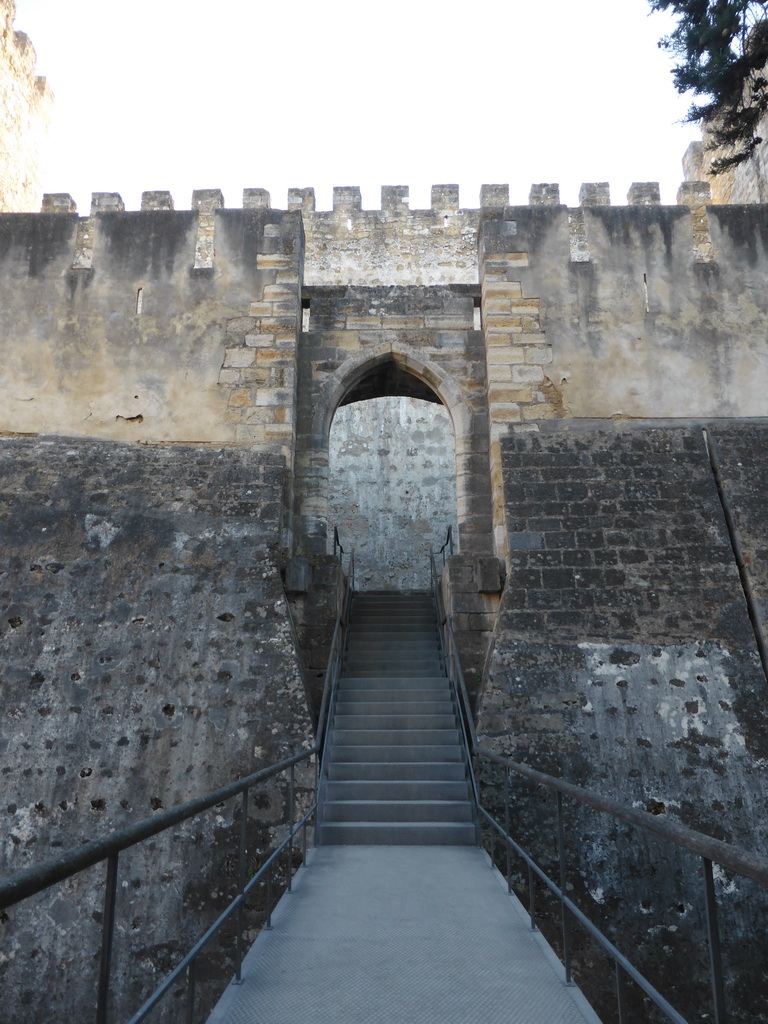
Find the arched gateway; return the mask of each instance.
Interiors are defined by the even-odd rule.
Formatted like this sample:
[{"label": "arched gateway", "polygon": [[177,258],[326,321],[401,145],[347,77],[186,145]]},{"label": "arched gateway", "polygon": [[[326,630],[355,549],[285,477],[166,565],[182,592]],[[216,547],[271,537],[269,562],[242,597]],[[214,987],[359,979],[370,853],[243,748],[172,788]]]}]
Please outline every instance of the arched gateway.
[{"label": "arched gateway", "polygon": [[[332,372],[318,370],[306,381],[303,395],[300,381],[297,450],[295,538],[300,552],[308,555],[325,552],[327,544],[328,500],[328,456],[331,424],[338,407],[363,399],[390,396],[406,396],[442,404],[448,412],[454,431],[459,545],[463,551],[490,554],[492,545],[487,420],[480,410],[473,410],[471,390],[465,381],[449,378],[438,364],[418,358],[405,344],[381,346],[362,354],[352,354]],[[452,509],[445,522],[453,520]]]}]

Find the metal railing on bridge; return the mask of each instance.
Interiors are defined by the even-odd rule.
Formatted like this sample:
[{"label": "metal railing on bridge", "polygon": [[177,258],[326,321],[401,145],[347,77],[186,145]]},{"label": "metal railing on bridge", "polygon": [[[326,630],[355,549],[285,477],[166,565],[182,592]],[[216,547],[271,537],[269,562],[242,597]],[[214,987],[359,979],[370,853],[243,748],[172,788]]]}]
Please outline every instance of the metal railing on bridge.
[{"label": "metal railing on bridge", "polygon": [[[446,543],[438,552],[430,552],[432,587],[438,619],[446,673],[451,681],[463,731],[472,757],[477,764],[491,764],[504,769],[504,823],[500,823],[483,804],[481,791],[472,772],[472,784],[477,797],[479,814],[497,836],[505,851],[507,887],[511,893],[511,853],[522,859],[527,871],[528,911],[532,930],[537,930],[537,915],[535,879],[539,880],[559,902],[561,910],[561,947],[566,983],[572,983],[571,921],[577,922],[615,963],[616,1001],[619,1024],[628,1024],[625,981],[632,980],[667,1020],[679,1024],[689,1023],[567,895],[568,883],[563,799],[567,798],[632,825],[697,855],[701,861],[701,889],[706,917],[706,936],[709,952],[709,970],[712,995],[712,1021],[716,1024],[728,1023],[713,864],[768,887],[768,859],[754,854],[643,810],[637,809],[499,755],[480,746],[462,669],[459,648],[444,601],[436,556],[443,555],[450,536],[450,528]],[[556,829],[558,880],[552,879],[510,832],[510,777],[517,775],[556,795],[557,806]]]},{"label": "metal railing on bridge", "polygon": [[[340,612],[336,620],[325,678],[315,743],[310,748],[202,796],[142,820],[0,881],[0,910],[6,909],[95,865],[106,862],[99,971],[95,1023],[108,1023],[113,960],[113,943],[116,919],[116,897],[120,875],[119,857],[121,853],[152,837],[239,797],[241,804],[237,846],[237,894],[130,1019],[129,1024],[140,1024],[176,984],[186,978],[186,1024],[193,1024],[196,1004],[196,966],[199,958],[226,922],[236,917],[235,979],[239,981],[245,952],[244,941],[246,899],[263,882],[266,888],[266,926],[270,925],[275,902],[274,882],[280,870],[281,859],[285,859],[286,890],[290,892],[294,868],[294,850],[300,832],[302,862],[306,861],[307,829],[317,816],[318,770],[327,734],[331,699],[335,691],[346,639],[346,630],[354,578],[354,555],[352,551],[350,558],[350,574]],[[287,834],[253,875],[248,875],[249,796],[282,774],[288,777],[288,799]],[[297,818],[295,795],[295,767],[313,762],[315,767],[314,798],[310,807]]]}]

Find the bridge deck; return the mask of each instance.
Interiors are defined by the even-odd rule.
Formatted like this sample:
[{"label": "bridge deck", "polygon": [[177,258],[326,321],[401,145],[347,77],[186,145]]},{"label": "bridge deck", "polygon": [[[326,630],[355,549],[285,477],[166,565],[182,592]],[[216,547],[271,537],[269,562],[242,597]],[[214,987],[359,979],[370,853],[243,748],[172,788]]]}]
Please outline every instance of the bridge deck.
[{"label": "bridge deck", "polygon": [[346,1022],[388,1024],[601,1024],[580,991],[563,983],[563,970],[541,937],[531,932],[524,911],[480,850],[471,847],[327,846],[311,850],[309,866],[298,873],[293,894],[284,896],[273,916],[273,930],[262,932],[245,960],[242,985],[230,985],[207,1024],[314,1024]]}]

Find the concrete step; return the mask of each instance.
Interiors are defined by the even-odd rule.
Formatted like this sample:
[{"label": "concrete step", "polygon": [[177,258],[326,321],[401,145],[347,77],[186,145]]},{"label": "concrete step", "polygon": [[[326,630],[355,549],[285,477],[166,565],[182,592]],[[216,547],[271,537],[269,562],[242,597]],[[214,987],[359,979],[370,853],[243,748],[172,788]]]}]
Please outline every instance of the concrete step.
[{"label": "concrete step", "polygon": [[[390,672],[385,665],[377,664],[369,669],[363,665],[355,664],[347,668],[348,673],[358,678],[401,678],[405,666],[395,667]],[[410,666],[410,668],[419,673],[420,677],[425,678],[442,678],[442,672],[441,666],[436,666],[432,671],[427,665]]]},{"label": "concrete step", "polygon": [[418,675],[427,676],[442,675],[442,665],[438,659],[410,658],[406,655],[401,657],[372,655],[367,657],[363,656],[355,656],[345,662],[345,674],[376,674],[401,676],[406,672],[410,671]]},{"label": "concrete step", "polygon": [[393,762],[357,760],[353,761],[331,760],[328,766],[328,782],[407,782],[411,783],[426,782],[466,782],[464,761],[409,761]]},{"label": "concrete step", "polygon": [[457,762],[463,764],[462,748],[458,742],[447,744],[387,744],[375,745],[371,744],[351,745],[340,744],[334,740],[330,754],[330,762],[390,762],[394,763],[425,762]]},{"label": "concrete step", "polygon": [[441,800],[457,801],[467,800],[469,796],[469,786],[467,780],[463,779],[459,781],[421,780],[397,780],[379,781],[375,780],[327,781],[326,800],[331,801],[362,800],[364,801]]},{"label": "concrete step", "polygon": [[323,824],[330,822],[422,822],[472,822],[472,805],[467,799],[458,801],[442,800],[403,800],[375,801],[353,800],[335,801],[327,800],[324,805]]},{"label": "concrete step", "polygon": [[437,636],[434,619],[425,619],[421,621],[414,621],[410,619],[399,620],[388,617],[382,617],[381,620],[367,621],[362,620],[356,621],[350,625],[350,635],[360,634],[364,632],[385,633],[433,633]]},{"label": "concrete step", "polygon": [[476,845],[475,826],[470,823],[436,822],[428,824],[416,823],[368,822],[359,823],[338,822],[325,824],[320,827],[320,844],[325,845]]},{"label": "concrete step", "polygon": [[337,706],[333,728],[347,732],[351,730],[444,730],[457,728],[456,718],[451,708],[449,712],[442,714],[429,712],[418,714],[408,712],[402,713],[386,713],[373,715],[347,712]]},{"label": "concrete step", "polygon": [[445,676],[406,676],[392,677],[387,675],[379,676],[364,675],[360,676],[350,674],[341,676],[339,683],[339,694],[365,690],[372,692],[388,690],[393,691],[399,691],[404,694],[419,691],[429,691],[450,694],[450,686]]},{"label": "concrete step", "polygon": [[[370,691],[363,691],[360,699],[353,699],[353,695],[345,694],[343,699],[339,696],[336,706],[336,716],[345,716],[414,715],[454,715],[453,703],[448,699],[403,699],[404,695],[401,691],[388,691],[393,699],[384,699],[382,693],[377,693],[375,701],[370,699]],[[413,695],[408,693],[409,698]]]},{"label": "concrete step", "polygon": [[367,652],[402,652],[411,655],[425,652],[433,656],[437,654],[437,646],[433,637],[421,639],[418,635],[412,634],[393,638],[389,635],[372,637],[366,633],[358,636],[350,636],[347,650],[349,654]]},{"label": "concrete step", "polygon": [[333,733],[333,746],[413,746],[417,745],[434,746],[448,746],[454,743],[460,744],[460,731],[454,722],[450,728],[434,729],[406,728],[402,729],[345,729],[334,722]]}]

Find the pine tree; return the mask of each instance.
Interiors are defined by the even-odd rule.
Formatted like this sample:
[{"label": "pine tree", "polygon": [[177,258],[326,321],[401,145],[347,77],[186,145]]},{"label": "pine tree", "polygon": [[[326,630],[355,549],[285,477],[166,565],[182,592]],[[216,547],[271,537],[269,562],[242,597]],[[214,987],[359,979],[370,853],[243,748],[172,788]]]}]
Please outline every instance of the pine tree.
[{"label": "pine tree", "polygon": [[680,60],[673,72],[676,89],[681,92],[693,91],[694,96],[704,98],[692,104],[686,120],[705,124],[713,146],[726,148],[728,154],[712,162],[712,172],[719,173],[747,160],[762,140],[757,133],[760,121],[768,108],[768,4],[746,0],[650,0],[652,10],[669,10],[678,17],[677,28],[658,44],[676,55]]}]

